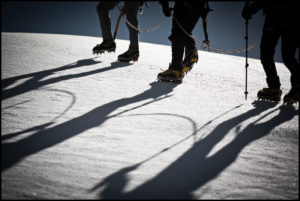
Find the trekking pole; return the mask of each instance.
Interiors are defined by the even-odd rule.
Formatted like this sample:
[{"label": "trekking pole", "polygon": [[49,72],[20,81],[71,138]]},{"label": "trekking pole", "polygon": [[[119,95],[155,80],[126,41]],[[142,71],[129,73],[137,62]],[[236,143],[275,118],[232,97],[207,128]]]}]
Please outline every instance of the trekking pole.
[{"label": "trekking pole", "polygon": [[115,40],[117,33],[117,32],[119,25],[121,19],[125,12],[123,7],[122,9],[121,7],[120,12],[120,14],[117,21],[114,33],[114,38],[113,36],[114,40]]},{"label": "trekking pole", "polygon": [[209,39],[208,41],[207,25],[207,15],[210,11],[214,11],[211,9],[210,8],[208,4],[208,1],[206,1],[205,6],[204,4],[205,10],[204,12],[206,12],[202,14],[204,15],[201,15],[203,27],[205,38],[204,42],[206,46],[207,49],[210,50]]},{"label": "trekking pole", "polygon": [[[246,42],[246,57],[245,72],[245,93],[244,91],[245,96],[245,100],[247,100],[248,91],[247,90],[248,73],[248,65],[249,67],[248,60],[248,20],[247,18],[245,23],[246,25],[246,34],[245,38]],[[246,1],[246,6],[248,6],[249,1]]]},{"label": "trekking pole", "polygon": [[208,38],[207,27],[207,23],[206,18],[202,18],[203,26],[204,33],[205,37],[205,41],[204,41],[206,45],[206,47],[209,51],[210,49],[210,47]]}]

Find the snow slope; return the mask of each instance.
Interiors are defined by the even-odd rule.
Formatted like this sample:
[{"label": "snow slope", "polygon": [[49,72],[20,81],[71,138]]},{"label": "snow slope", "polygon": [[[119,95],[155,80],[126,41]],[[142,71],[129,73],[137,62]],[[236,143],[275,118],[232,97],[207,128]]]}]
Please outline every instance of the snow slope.
[{"label": "snow slope", "polygon": [[[130,41],[116,39],[117,47],[116,53],[93,56],[91,49],[103,39],[93,37],[50,34],[2,33],[1,80],[2,87],[1,102],[1,167],[1,198],[6,199],[201,199],[299,199],[299,105],[290,107],[277,104],[255,102],[257,91],[265,86],[265,76],[259,60],[249,58],[248,83],[248,100],[244,98],[245,84],[245,57],[241,57],[207,52],[199,50],[199,61],[185,78],[182,84],[162,83],[156,81],[156,77],[159,72],[166,69],[171,59],[171,46],[144,43],[140,43],[140,57],[138,62],[129,64],[117,62],[117,56],[127,50]],[[282,63],[276,63],[284,95],[290,89],[289,72]]]}]

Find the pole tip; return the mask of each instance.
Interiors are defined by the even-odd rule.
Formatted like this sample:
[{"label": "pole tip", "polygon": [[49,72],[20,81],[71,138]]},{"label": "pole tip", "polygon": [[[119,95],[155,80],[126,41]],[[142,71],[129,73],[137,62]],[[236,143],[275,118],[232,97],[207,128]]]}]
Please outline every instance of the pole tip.
[{"label": "pole tip", "polygon": [[246,91],[244,92],[245,96],[245,100],[247,100],[247,98],[248,92]]}]

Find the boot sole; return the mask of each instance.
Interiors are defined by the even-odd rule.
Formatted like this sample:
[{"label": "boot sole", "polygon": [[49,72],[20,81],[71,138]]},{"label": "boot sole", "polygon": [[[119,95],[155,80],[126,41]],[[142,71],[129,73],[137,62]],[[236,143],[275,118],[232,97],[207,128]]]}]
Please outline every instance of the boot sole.
[{"label": "boot sole", "polygon": [[106,50],[97,50],[93,51],[93,54],[98,54],[96,55],[101,54],[102,54],[106,52],[111,53],[111,52],[115,52],[116,47],[115,49],[115,47],[111,48],[110,48]]},{"label": "boot sole", "polygon": [[132,57],[128,59],[126,58],[118,58],[118,61],[121,62],[128,62],[133,61],[134,62],[138,61],[138,57]]},{"label": "boot sole", "polygon": [[261,96],[257,97],[258,99],[259,100],[273,102],[280,102],[281,98],[280,97],[276,97],[264,96]]},{"label": "boot sole", "polygon": [[165,82],[180,83],[182,83],[182,79],[176,79],[170,78],[166,78],[158,76],[158,78],[157,76],[158,81]]},{"label": "boot sole", "polygon": [[296,103],[300,101],[294,98],[288,97],[284,97],[284,104],[289,105],[294,105],[292,104]]},{"label": "boot sole", "polygon": [[181,84],[182,82],[182,80],[171,80],[163,79],[159,79],[157,80],[161,82],[172,83]]}]

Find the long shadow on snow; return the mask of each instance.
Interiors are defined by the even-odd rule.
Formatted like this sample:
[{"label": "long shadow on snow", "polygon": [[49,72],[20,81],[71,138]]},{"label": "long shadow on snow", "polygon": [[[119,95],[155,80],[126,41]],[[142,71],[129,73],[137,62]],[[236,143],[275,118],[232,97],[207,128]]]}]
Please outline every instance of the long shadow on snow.
[{"label": "long shadow on snow", "polygon": [[[194,199],[192,193],[197,189],[216,177],[231,164],[234,162],[243,148],[252,142],[265,136],[274,128],[287,121],[291,120],[294,116],[298,114],[294,107],[282,106],[269,112],[254,122],[249,124],[246,128],[237,133],[237,137],[233,141],[211,156],[207,156],[214,146],[223,139],[230,130],[244,121],[250,118],[258,115],[262,112],[271,107],[271,105],[263,103],[257,103],[255,107],[247,112],[225,121],[217,126],[213,131],[204,138],[195,143],[190,149],[156,176],[152,179],[148,181],[129,192],[124,192],[124,189],[129,180],[128,174],[139,167],[143,163],[139,163],[122,169],[109,176],[89,190],[93,191],[104,185],[104,190],[99,193],[99,199],[189,199]],[[268,121],[261,123],[256,123],[263,118],[279,109],[280,110],[279,114]]]},{"label": "long shadow on snow", "polygon": [[[102,62],[96,61],[92,58],[89,59],[83,59],[73,63],[63,66],[56,68],[38,72],[32,73],[27,74],[1,80],[2,87],[1,98],[3,100],[25,93],[32,90],[38,89],[44,86],[62,81],[73,79],[107,71],[122,67],[126,67],[132,65],[131,63],[115,62],[111,63],[111,66],[90,71],[76,74],[65,75],[57,77],[44,80],[46,77],[60,71],[72,69],[96,64]],[[12,88],[6,89],[6,88],[19,80],[20,80],[26,78],[30,78],[30,79],[19,85]]]},{"label": "long shadow on snow", "polygon": [[[12,133],[4,134],[6,135],[1,135],[1,141],[4,141],[15,137],[29,132],[35,132],[40,131],[45,129],[51,125],[55,123],[56,120],[65,114],[68,110],[72,108],[76,101],[76,96],[72,93],[68,91],[64,90],[52,89],[47,89],[47,91],[51,91],[62,92],[71,96],[72,97],[72,101],[70,105],[62,112],[50,121],[46,123],[35,126],[32,127],[24,130]],[[3,110],[13,108],[18,105],[20,105],[31,101],[32,100],[28,100],[3,108]]]},{"label": "long shadow on snow", "polygon": [[[13,143],[2,143],[2,149],[1,170],[4,171],[17,163],[29,155],[34,154],[45,149],[53,146],[79,134],[91,128],[99,126],[104,122],[109,119],[115,117],[119,115],[146,105],[169,97],[171,95],[167,95],[178,85],[171,83],[166,83],[154,82],[150,84],[151,88],[139,94],[132,97],[119,99],[103,105],[96,108],[90,111],[83,115],[68,121],[47,129],[39,131],[30,136],[26,138]],[[151,99],[151,100],[138,106],[136,106],[130,109],[124,110],[116,114],[110,115],[113,111],[124,106],[139,102],[147,99]]]},{"label": "long shadow on snow", "polygon": [[[77,68],[85,66],[94,65],[102,62],[96,61],[92,58],[88,59],[83,59],[73,63],[60,67],[43,71],[22,75],[10,78],[2,79],[2,100],[22,94],[32,90],[38,89],[46,85],[65,80],[70,79],[91,75],[91,74],[103,72],[108,70],[112,70],[116,68],[124,67],[133,65],[129,63],[117,62],[113,62],[110,67],[103,68],[83,73],[63,76],[49,79],[48,80],[40,81],[42,79],[56,72]],[[25,130],[13,133],[7,134],[5,136],[1,136],[1,141],[3,141],[17,136],[28,132],[39,131],[43,130],[53,124],[55,120],[61,116],[74,105],[76,99],[75,95],[70,92],[64,90],[52,89],[46,89],[52,91],[60,91],[68,94],[72,96],[72,102],[70,106],[58,116],[50,122],[29,128]],[[13,88],[8,89],[4,89],[17,81],[26,78],[31,78],[31,79]],[[14,105],[3,108],[3,110],[14,107]],[[31,100],[28,100],[21,103],[16,104],[16,105],[28,102]]]}]

